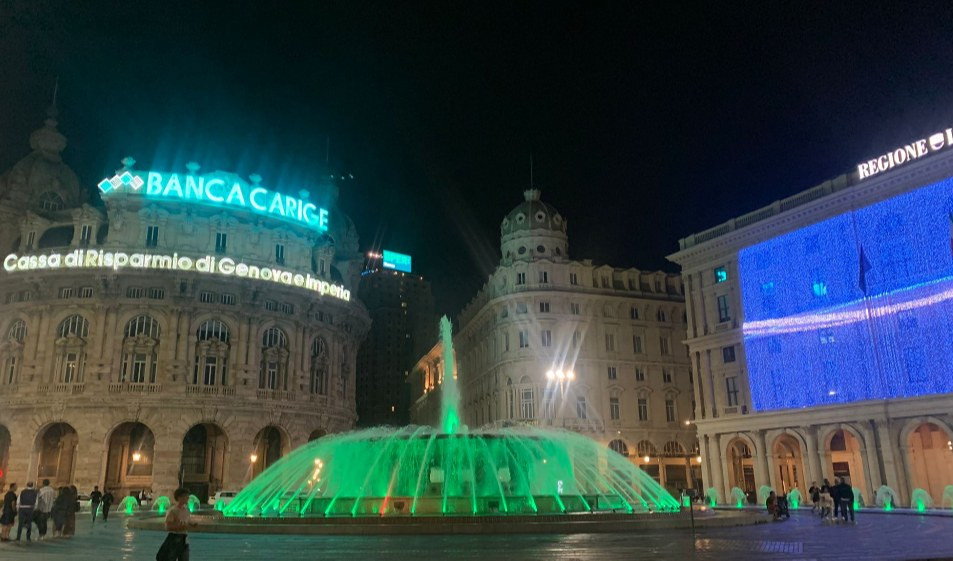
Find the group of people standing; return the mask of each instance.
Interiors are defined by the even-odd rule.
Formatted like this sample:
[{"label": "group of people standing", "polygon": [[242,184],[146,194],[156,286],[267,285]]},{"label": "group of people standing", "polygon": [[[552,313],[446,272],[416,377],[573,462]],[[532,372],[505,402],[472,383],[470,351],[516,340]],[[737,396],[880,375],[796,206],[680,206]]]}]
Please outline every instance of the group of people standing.
[{"label": "group of people standing", "polygon": [[[0,512],[0,541],[5,542],[11,541],[10,534],[15,523],[17,527],[16,541],[20,541],[24,528],[26,531],[26,542],[32,541],[32,526],[36,525],[39,539],[46,538],[49,528],[49,520],[53,522],[53,537],[70,537],[75,534],[76,514],[80,509],[79,492],[75,486],[61,487],[56,492],[50,485],[48,478],[40,489],[35,489],[32,481],[17,495],[17,484],[12,482],[3,497],[3,506]],[[104,521],[108,519],[108,513],[115,499],[110,492],[102,493],[96,485],[90,496],[90,506],[94,523],[101,506]]]},{"label": "group of people standing", "polygon": [[816,482],[812,483],[809,492],[813,506],[812,510],[820,515],[823,520],[836,521],[840,513],[846,523],[848,519],[851,523],[855,522],[854,504],[855,498],[852,487],[842,478],[836,477],[834,485],[830,485],[828,480],[824,478],[822,486],[818,487]]}]

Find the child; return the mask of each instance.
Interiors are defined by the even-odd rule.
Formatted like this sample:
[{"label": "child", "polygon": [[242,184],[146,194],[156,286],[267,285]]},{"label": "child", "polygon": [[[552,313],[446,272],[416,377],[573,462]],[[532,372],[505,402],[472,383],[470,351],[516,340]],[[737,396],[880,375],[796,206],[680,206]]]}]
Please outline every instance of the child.
[{"label": "child", "polygon": [[189,490],[184,488],[179,488],[173,494],[175,505],[170,509],[165,519],[165,527],[169,533],[156,556],[156,560],[181,561],[189,561],[189,546],[187,537],[188,529],[198,525],[190,519],[190,512],[188,508]]},{"label": "child", "polygon": [[829,492],[823,489],[820,495],[820,515],[823,522],[832,522],[833,520],[832,516],[833,510],[833,499]]}]

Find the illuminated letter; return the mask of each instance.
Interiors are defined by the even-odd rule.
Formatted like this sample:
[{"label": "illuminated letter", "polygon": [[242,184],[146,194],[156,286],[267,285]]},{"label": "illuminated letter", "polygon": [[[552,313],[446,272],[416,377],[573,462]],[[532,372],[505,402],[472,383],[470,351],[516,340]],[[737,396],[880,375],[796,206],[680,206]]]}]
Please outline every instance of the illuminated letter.
[{"label": "illuminated letter", "polygon": [[235,271],[237,276],[244,277],[248,275],[248,269],[249,269],[247,265],[243,263],[236,265],[236,271]]},{"label": "illuminated letter", "polygon": [[322,230],[328,230],[328,211],[322,207],[319,212],[319,228]]},{"label": "illuminated letter", "polygon": [[293,278],[293,282],[295,286],[300,287],[304,286],[304,277],[300,274],[295,274]]},{"label": "illuminated letter", "polygon": [[59,268],[61,264],[62,254],[53,254],[49,256],[48,263],[49,268]]},{"label": "illuminated letter", "polygon": [[178,198],[183,198],[183,194],[179,180],[177,175],[172,174],[169,178],[167,183],[163,192],[163,196],[168,197],[173,190],[176,193]]},{"label": "illuminated letter", "polygon": [[224,197],[213,193],[213,187],[220,186],[224,186],[224,181],[220,179],[211,179],[205,183],[205,196],[210,200],[214,202],[221,203],[224,201]]},{"label": "illuminated letter", "polygon": [[[272,201],[269,207],[268,212],[273,214],[277,214],[281,216],[285,216],[285,212],[282,203],[282,195],[279,193],[275,193]],[[277,213],[274,211],[277,207]]]},{"label": "illuminated letter", "polygon": [[298,200],[290,196],[285,196],[285,206],[286,216],[300,220],[298,209],[299,209]]},{"label": "illuminated letter", "polygon": [[[905,152],[908,160],[912,160],[917,158],[917,149],[915,144],[911,144],[904,147]],[[897,163],[901,163],[899,160],[899,158]]]},{"label": "illuminated letter", "polygon": [[9,272],[14,272],[17,268],[17,259],[18,259],[16,254],[10,254],[5,258],[4,263],[4,269]]},{"label": "illuminated letter", "polygon": [[81,266],[84,267],[95,267],[99,266],[98,260],[102,258],[97,250],[87,250],[84,261]]},{"label": "illuminated letter", "polygon": [[915,143],[917,152],[917,157],[921,157],[927,153],[927,147],[925,139],[920,139]]},{"label": "illuminated letter", "polygon": [[944,147],[944,137],[942,133],[936,133],[929,137],[930,148],[935,151],[940,149]]},{"label": "illuminated letter", "polygon": [[241,184],[235,182],[227,198],[226,203],[232,205],[230,204],[235,204],[234,199],[239,200],[238,205],[243,207],[246,206],[246,202],[244,196]]},{"label": "illuminated letter", "polygon": [[307,224],[311,225],[314,220],[314,211],[318,209],[314,204],[310,203],[305,203],[303,207],[303,214],[304,220]]},{"label": "illuminated letter", "polygon": [[185,197],[186,199],[193,198],[200,201],[204,199],[203,191],[204,183],[204,178],[198,178],[197,182],[195,176],[188,175],[186,178],[186,188]]},{"label": "illuminated letter", "polygon": [[160,173],[154,172],[149,172],[147,178],[147,186],[146,193],[149,195],[160,195],[162,192],[162,177]]},{"label": "illuminated letter", "polygon": [[867,163],[863,163],[858,165],[858,170],[859,178],[862,179],[867,178],[869,175],[868,168],[868,164]]},{"label": "illuminated letter", "polygon": [[234,261],[230,258],[224,257],[220,259],[218,266],[218,272],[222,274],[229,275],[234,274],[235,268]]},{"label": "illuminated letter", "polygon": [[202,272],[212,272],[214,269],[214,264],[212,256],[205,256],[207,257],[197,259],[195,263],[195,267],[197,271]]},{"label": "illuminated letter", "polygon": [[257,188],[251,190],[249,197],[250,202],[251,206],[258,210],[263,212],[267,212],[266,207],[256,201],[256,195],[266,194],[267,190],[258,186]]},{"label": "illuminated letter", "polygon": [[181,270],[191,270],[193,265],[193,260],[188,257],[179,257],[177,261],[177,268]]}]

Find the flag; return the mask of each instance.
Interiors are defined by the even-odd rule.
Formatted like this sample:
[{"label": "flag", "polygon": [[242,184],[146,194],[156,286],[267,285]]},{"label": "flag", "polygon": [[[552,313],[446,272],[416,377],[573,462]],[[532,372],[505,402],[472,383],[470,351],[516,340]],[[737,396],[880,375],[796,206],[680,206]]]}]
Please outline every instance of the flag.
[{"label": "flag", "polygon": [[872,266],[868,259],[866,257],[863,247],[860,247],[859,254],[859,287],[866,296],[867,290],[867,281],[866,276]]}]

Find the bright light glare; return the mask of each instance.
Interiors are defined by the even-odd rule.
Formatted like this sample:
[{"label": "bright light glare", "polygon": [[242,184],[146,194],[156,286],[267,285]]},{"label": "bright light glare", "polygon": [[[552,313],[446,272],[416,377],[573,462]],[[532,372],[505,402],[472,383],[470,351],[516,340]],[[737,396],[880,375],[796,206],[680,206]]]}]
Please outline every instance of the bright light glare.
[{"label": "bright light glare", "polygon": [[643,457],[643,461],[646,463],[648,463],[650,460],[650,456],[647,455]]},{"label": "bright light glare", "polygon": [[258,457],[257,454],[252,453],[249,457],[251,463],[253,463],[257,462]]},{"label": "bright light glare", "polygon": [[138,452],[134,452],[132,458],[134,462],[139,462],[142,458],[141,453],[137,451]]}]

